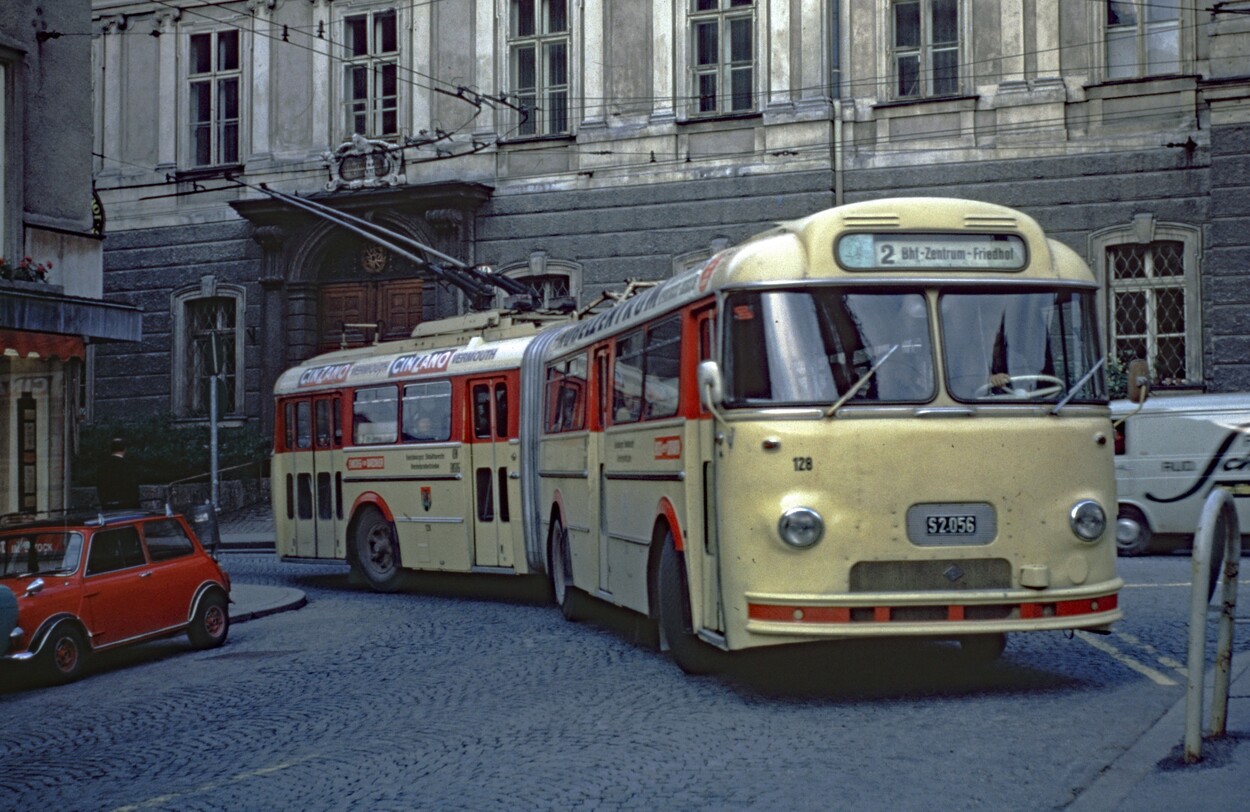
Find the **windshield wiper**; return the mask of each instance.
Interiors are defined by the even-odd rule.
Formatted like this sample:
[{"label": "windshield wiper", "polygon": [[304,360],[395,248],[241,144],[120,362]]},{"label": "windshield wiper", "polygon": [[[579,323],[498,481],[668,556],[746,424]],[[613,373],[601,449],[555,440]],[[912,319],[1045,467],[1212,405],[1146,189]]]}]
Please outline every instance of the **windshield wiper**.
[{"label": "windshield wiper", "polygon": [[829,417],[834,416],[839,408],[859,391],[892,354],[900,348],[901,344],[895,344],[869,369],[852,385],[848,391],[826,410],[824,416]]},{"label": "windshield wiper", "polygon": [[1051,410],[1051,414],[1058,414],[1063,407],[1068,403],[1104,364],[1107,356],[1103,356],[1069,391],[1069,393]]}]

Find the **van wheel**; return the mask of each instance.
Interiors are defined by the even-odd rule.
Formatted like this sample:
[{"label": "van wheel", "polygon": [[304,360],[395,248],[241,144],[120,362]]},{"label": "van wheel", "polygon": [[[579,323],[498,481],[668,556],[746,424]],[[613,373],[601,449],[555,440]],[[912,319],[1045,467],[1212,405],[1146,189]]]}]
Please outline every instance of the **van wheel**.
[{"label": "van wheel", "polygon": [[1144,555],[1152,551],[1153,541],[1153,534],[1143,513],[1138,509],[1130,505],[1120,506],[1116,528],[1116,543],[1118,555],[1129,557]]},{"label": "van wheel", "polygon": [[690,601],[684,564],[681,554],[676,550],[671,532],[666,532],[662,544],[659,578],[659,623],[662,647],[666,644],[675,662],[685,673],[695,675],[714,673],[720,665],[720,652],[698,638],[693,632],[690,610]]},{"label": "van wheel", "polygon": [[356,556],[361,571],[372,590],[380,592],[393,592],[399,589],[401,564],[399,549],[393,526],[377,508],[371,506],[363,509],[357,522],[354,537]]}]

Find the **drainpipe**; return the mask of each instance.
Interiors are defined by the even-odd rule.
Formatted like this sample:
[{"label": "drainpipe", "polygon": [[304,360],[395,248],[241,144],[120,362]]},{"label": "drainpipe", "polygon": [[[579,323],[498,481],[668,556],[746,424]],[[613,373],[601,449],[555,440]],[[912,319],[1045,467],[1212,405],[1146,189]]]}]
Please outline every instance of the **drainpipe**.
[{"label": "drainpipe", "polygon": [[844,200],[842,85],[841,55],[845,52],[850,52],[843,40],[844,33],[841,24],[841,7],[843,0],[830,0],[830,46],[831,72],[830,76],[833,125],[832,163],[834,202],[835,206],[843,206]]}]

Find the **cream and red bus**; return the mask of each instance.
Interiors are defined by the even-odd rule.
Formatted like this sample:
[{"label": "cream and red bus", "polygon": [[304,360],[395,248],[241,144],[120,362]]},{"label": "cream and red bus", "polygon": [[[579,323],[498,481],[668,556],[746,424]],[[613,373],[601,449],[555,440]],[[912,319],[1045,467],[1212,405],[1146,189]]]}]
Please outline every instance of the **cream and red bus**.
[{"label": "cream and red bus", "polygon": [[[484,329],[434,335],[316,358],[285,374],[277,385],[279,426],[273,481],[280,556],[347,559],[377,588],[390,588],[402,568],[548,574],[556,603],[573,619],[590,596],[657,619],[662,640],[688,672],[715,668],[720,652],[810,640],[905,636],[956,639],[975,656],[997,656],[1011,631],[1106,629],[1119,618],[1114,535],[1106,514],[1115,504],[1112,432],[1104,382],[1094,276],[1080,258],[1020,212],[979,202],[917,197],[856,203],[780,225],[597,315],[545,326],[487,313]],[[437,398],[447,426],[431,441],[408,432],[405,402]]]}]

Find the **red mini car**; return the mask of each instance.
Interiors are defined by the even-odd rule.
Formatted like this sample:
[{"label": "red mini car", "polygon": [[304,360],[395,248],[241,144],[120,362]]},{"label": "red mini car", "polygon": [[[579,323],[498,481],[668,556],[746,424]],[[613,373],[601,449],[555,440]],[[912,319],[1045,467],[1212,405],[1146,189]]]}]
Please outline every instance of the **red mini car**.
[{"label": "red mini car", "polygon": [[89,653],[184,632],[196,649],[222,645],[228,634],[230,578],[203,547],[183,516],[112,512],[77,520],[67,519],[0,526],[0,664],[34,660],[54,682],[68,682],[78,677]]}]

